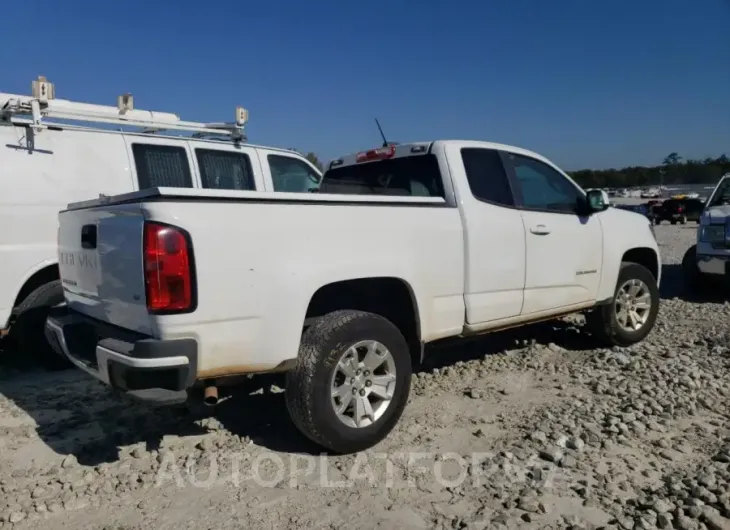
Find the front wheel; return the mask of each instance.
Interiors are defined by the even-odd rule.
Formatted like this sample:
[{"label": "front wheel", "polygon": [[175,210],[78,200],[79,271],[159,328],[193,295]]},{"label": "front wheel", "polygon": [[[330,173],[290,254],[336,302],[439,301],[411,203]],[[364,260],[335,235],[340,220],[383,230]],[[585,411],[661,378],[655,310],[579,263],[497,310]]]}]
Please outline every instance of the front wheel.
[{"label": "front wheel", "polygon": [[659,293],[656,280],[649,270],[640,264],[628,262],[623,262],[620,268],[614,296],[610,304],[597,308],[586,316],[587,324],[595,336],[602,342],[608,345],[626,347],[641,341],[650,333],[656,321],[659,307]]},{"label": "front wheel", "polygon": [[312,441],[335,453],[352,453],[370,448],[385,438],[399,421],[408,399],[412,372],[410,353],[406,340],[396,326],[379,315],[353,310],[339,310],[323,316],[303,334],[296,368],[287,375],[286,401],[291,419],[300,431]]}]

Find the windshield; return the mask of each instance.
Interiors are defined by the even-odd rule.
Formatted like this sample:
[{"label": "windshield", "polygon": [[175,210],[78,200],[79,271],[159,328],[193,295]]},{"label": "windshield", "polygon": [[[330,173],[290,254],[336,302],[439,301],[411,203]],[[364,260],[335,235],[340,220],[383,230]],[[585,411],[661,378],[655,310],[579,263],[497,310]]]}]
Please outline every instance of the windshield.
[{"label": "windshield", "polygon": [[723,180],[713,196],[708,206],[726,205],[730,204],[730,177]]},{"label": "windshield", "polygon": [[320,192],[325,193],[367,195],[421,196],[426,197],[444,197],[443,188],[437,158],[431,154],[405,157],[333,168],[327,171],[323,176]]},{"label": "windshield", "polygon": [[320,176],[311,169],[306,163],[299,159],[290,156],[282,155],[268,155],[267,159],[269,163],[274,189],[275,191],[290,192],[311,192],[319,187]]}]

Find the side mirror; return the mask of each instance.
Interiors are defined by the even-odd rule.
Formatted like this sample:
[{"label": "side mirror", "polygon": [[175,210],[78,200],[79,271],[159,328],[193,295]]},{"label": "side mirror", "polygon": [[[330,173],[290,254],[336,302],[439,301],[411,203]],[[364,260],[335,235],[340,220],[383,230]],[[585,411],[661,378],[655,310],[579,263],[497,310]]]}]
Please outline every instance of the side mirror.
[{"label": "side mirror", "polygon": [[606,210],[610,205],[610,201],[608,195],[604,190],[593,189],[586,192],[586,198],[588,209],[590,213],[600,212]]}]

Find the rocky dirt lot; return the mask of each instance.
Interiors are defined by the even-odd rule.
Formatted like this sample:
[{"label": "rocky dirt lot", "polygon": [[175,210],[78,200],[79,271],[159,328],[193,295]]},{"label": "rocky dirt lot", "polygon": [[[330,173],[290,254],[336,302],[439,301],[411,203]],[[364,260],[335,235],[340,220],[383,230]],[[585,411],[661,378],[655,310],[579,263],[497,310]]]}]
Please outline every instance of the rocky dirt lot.
[{"label": "rocky dirt lot", "polygon": [[589,334],[581,332],[579,317],[494,335],[456,347],[442,347],[429,353],[428,366],[414,376],[411,401],[395,433],[373,450],[348,457],[322,457],[289,424],[278,380],[267,381],[265,389],[237,396],[222,405],[215,418],[192,419],[176,409],[151,409],[118,396],[77,372],[41,373],[8,363],[0,371],[0,529],[84,529],[375,528],[419,529],[550,528],[730,528],[730,435],[728,397],[730,393],[730,305],[724,298],[700,302],[683,299],[679,262],[694,237],[695,224],[683,227],[664,225],[656,228],[665,260],[662,305],[657,327],[645,342],[628,349],[594,349]]}]

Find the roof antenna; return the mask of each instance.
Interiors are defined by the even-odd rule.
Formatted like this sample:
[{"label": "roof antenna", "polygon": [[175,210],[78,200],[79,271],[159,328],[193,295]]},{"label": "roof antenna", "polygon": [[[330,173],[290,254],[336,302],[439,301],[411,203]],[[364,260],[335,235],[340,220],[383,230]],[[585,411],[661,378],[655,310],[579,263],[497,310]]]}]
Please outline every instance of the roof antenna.
[{"label": "roof antenna", "polygon": [[381,136],[383,140],[383,144],[382,147],[388,147],[388,143],[381,127],[379,122],[377,118],[375,118],[375,121]]}]

